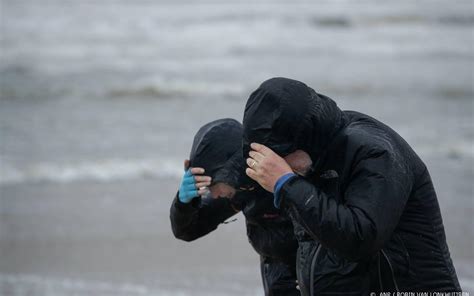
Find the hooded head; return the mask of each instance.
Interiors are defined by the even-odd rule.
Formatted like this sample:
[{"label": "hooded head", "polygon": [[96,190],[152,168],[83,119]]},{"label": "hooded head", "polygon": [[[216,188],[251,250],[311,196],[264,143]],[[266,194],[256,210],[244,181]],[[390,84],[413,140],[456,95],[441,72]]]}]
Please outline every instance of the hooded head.
[{"label": "hooded head", "polygon": [[238,189],[239,179],[243,171],[242,144],[242,126],[237,120],[227,118],[213,121],[201,127],[195,136],[190,155],[190,167],[201,167],[205,169],[205,175],[212,177],[212,184],[220,183],[224,183]]},{"label": "hooded head", "polygon": [[305,84],[295,80],[284,78],[272,78],[262,83],[259,88],[251,94],[246,104],[243,122],[243,155],[248,155],[250,143],[255,142],[267,146],[281,156],[285,156],[299,149],[305,151],[315,161],[334,135],[343,125],[343,113],[332,99],[317,93]]}]

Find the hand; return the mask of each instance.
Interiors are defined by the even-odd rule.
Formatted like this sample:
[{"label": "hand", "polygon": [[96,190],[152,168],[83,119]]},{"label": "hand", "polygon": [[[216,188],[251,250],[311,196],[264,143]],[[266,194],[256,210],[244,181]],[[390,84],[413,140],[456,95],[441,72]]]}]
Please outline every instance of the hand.
[{"label": "hand", "polygon": [[263,145],[255,143],[251,143],[251,150],[248,157],[246,163],[250,167],[246,169],[246,174],[261,185],[266,190],[273,193],[275,184],[280,177],[288,173],[292,173],[292,169],[285,160],[278,155],[269,148]]},{"label": "hand", "polygon": [[305,152],[301,150],[297,150],[283,158],[287,162],[294,172],[302,176],[305,176],[311,167],[312,163],[312,161],[309,155]]},{"label": "hand", "polygon": [[201,196],[208,192],[207,186],[209,186],[211,182],[211,177],[207,176],[201,176],[206,171],[202,168],[197,167],[195,168],[189,168],[189,160],[185,160],[184,165],[186,171],[183,177],[179,191],[178,197],[181,202],[188,203],[197,196]]}]

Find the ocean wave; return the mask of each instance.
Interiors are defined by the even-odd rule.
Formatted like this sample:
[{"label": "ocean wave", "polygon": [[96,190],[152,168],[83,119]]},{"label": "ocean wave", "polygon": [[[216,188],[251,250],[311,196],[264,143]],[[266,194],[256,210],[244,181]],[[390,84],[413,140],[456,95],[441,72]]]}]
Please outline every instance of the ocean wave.
[{"label": "ocean wave", "polygon": [[171,81],[155,81],[142,83],[135,85],[131,85],[124,88],[115,88],[108,91],[108,96],[113,97],[146,97],[165,98],[186,97],[199,95],[204,96],[236,96],[245,93],[246,89],[244,85],[233,83],[223,83],[208,81],[209,82],[199,81],[185,81],[173,80]]},{"label": "ocean wave", "polygon": [[[324,16],[322,15],[312,16],[308,18],[308,23],[316,27],[339,28],[348,28],[356,26],[369,26],[392,25],[420,24],[429,25],[436,25],[463,26],[467,27],[474,25],[474,15],[453,15],[435,16],[411,14],[391,14],[393,15],[375,16],[366,16],[354,17],[346,15]],[[286,21],[293,22],[293,20],[287,18]]]},{"label": "ocean wave", "polygon": [[436,19],[439,23],[452,25],[465,26],[470,26],[474,25],[474,15],[449,15],[447,16],[443,16]]},{"label": "ocean wave", "polygon": [[421,156],[436,157],[445,157],[449,159],[455,160],[464,159],[474,159],[474,141],[465,139],[465,141],[461,141],[454,145],[445,144],[431,145],[420,145],[415,147],[415,151]]},{"label": "ocean wave", "polygon": [[25,168],[20,169],[3,163],[0,172],[0,185],[41,182],[64,183],[85,180],[108,181],[143,178],[176,177],[180,177],[183,172],[181,161],[168,159],[161,160],[157,159],[107,159],[109,160],[92,161],[70,164],[42,163],[31,165]]},{"label": "ocean wave", "polygon": [[[152,178],[180,178],[183,172],[181,160],[173,159],[106,159],[95,161],[87,161],[76,163],[39,163],[20,168],[8,164],[2,163],[0,173],[0,185],[49,182],[54,183],[66,183],[85,180],[92,180],[102,182],[121,180]],[[444,158],[454,160],[459,160],[463,159],[470,160],[474,159],[474,143],[470,140],[466,140],[460,142],[455,145],[415,145],[415,149],[422,157],[431,157]]]},{"label": "ocean wave", "polygon": [[354,24],[354,20],[349,17],[340,16],[336,16],[332,17],[327,16],[323,17],[319,16],[317,17],[313,17],[309,18],[309,23],[317,27],[341,28],[346,28],[350,27]]}]

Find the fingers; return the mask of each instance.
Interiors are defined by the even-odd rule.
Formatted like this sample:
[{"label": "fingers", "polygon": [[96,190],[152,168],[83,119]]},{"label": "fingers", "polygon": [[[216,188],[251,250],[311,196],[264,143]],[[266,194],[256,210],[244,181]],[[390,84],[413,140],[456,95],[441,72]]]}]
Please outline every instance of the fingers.
[{"label": "fingers", "polygon": [[208,176],[194,176],[191,174],[186,174],[182,182],[182,183],[187,185],[188,184],[202,183],[202,182],[206,183],[210,183],[212,180],[212,178]]},{"label": "fingers", "polygon": [[185,177],[185,178],[182,183],[185,185],[194,185],[198,187],[209,186],[212,180],[212,178],[207,176],[191,176],[193,175]]},{"label": "fingers", "polygon": [[204,195],[208,192],[208,188],[207,187],[211,185],[212,178],[208,176],[194,176],[195,184],[195,186],[198,190],[198,194],[202,196],[203,195]]},{"label": "fingers", "polygon": [[207,194],[209,190],[207,186],[198,187],[193,184],[189,185],[187,185],[182,188],[183,190],[183,194],[187,197],[195,197],[199,195],[202,196]]},{"label": "fingers", "polygon": [[204,188],[199,188],[201,189],[197,190],[197,194],[201,196],[202,196],[206,195],[209,191],[210,190],[206,187],[202,187]]},{"label": "fingers", "polygon": [[202,168],[198,167],[192,167],[194,168],[190,168],[190,170],[191,174],[195,175],[198,174],[202,174],[206,171]]},{"label": "fingers", "polygon": [[272,151],[269,148],[261,144],[255,143],[251,143],[251,145],[250,145],[252,149],[260,153],[265,156],[269,151]]},{"label": "fingers", "polygon": [[199,188],[207,187],[211,185],[212,178],[208,176],[198,175],[193,175],[196,173],[204,173],[204,169],[200,168],[190,168],[186,173],[182,181],[182,186],[187,190],[201,189]]},{"label": "fingers", "polygon": [[198,187],[194,184],[184,185],[180,190],[180,195],[184,196],[186,198],[192,198],[198,196],[198,195],[203,196],[207,194],[209,190],[207,186],[204,186]]},{"label": "fingers", "polygon": [[256,171],[250,168],[247,168],[245,172],[246,172],[247,176],[248,176],[252,179],[256,181],[257,181],[257,175]]},{"label": "fingers", "polygon": [[212,178],[208,176],[194,176],[194,179],[196,183],[203,182],[211,182],[212,180]]},{"label": "fingers", "polygon": [[185,159],[184,162],[184,170],[187,171],[189,167],[190,161],[189,159]]},{"label": "fingers", "polygon": [[249,156],[258,162],[263,160],[264,159],[264,155],[259,152],[254,151],[250,151],[249,154]]},{"label": "fingers", "polygon": [[198,188],[210,186],[211,182],[209,181],[205,182],[200,182],[195,184],[195,187]]},{"label": "fingers", "polygon": [[251,168],[253,168],[255,166],[256,162],[255,160],[251,158],[247,158],[246,161],[247,165]]},{"label": "fingers", "polygon": [[210,184],[210,182],[204,182],[200,183],[196,183],[188,184],[183,185],[183,189],[186,191],[200,190],[203,189],[207,190],[207,188]]}]

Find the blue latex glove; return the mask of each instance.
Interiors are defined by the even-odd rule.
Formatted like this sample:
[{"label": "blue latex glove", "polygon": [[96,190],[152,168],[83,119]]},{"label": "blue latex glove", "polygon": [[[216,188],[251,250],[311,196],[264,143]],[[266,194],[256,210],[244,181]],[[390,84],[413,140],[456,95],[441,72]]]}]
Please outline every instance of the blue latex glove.
[{"label": "blue latex glove", "polygon": [[183,203],[187,203],[191,202],[191,200],[198,196],[198,190],[196,187],[196,183],[194,177],[189,168],[184,175],[182,181],[179,191],[178,197],[181,202]]}]

